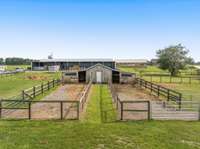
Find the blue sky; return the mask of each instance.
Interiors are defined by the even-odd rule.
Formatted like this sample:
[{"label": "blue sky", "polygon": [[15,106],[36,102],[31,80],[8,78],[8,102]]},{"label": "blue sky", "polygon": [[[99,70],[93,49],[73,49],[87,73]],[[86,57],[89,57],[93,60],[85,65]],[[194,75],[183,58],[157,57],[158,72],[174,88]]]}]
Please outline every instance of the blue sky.
[{"label": "blue sky", "polygon": [[2,0],[0,3],[0,57],[25,57],[37,59],[42,58],[47,58],[48,54],[53,53],[55,58],[147,58],[149,59],[155,57],[155,51],[173,44],[181,43],[190,50],[190,55],[200,62],[200,0],[120,0],[104,0],[100,1],[90,0],[17,0]]}]

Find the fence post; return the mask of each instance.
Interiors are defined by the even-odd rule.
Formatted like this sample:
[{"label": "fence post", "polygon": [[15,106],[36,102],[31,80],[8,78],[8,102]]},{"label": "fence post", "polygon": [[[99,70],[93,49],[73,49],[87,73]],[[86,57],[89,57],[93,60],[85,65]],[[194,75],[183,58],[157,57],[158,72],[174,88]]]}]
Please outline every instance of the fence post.
[{"label": "fence post", "polygon": [[121,120],[123,120],[123,102],[119,102],[121,103]]},{"label": "fence post", "polygon": [[148,120],[151,120],[151,108],[150,101],[146,102],[148,103]]},{"label": "fence post", "polygon": [[200,102],[199,104],[199,122],[200,120]]},{"label": "fence post", "polygon": [[28,117],[29,121],[31,118],[31,102],[29,100],[28,105],[29,108],[28,109]]},{"label": "fence post", "polygon": [[118,109],[118,103],[119,99],[117,94],[117,102],[116,100],[117,104],[116,107],[117,105],[117,111]]},{"label": "fence post", "polygon": [[77,103],[77,118],[79,121],[79,100]]},{"label": "fence post", "polygon": [[2,116],[2,101],[0,99],[0,120]]},{"label": "fence post", "polygon": [[35,85],[33,88],[33,97],[35,98],[36,95],[35,90]]},{"label": "fence post", "polygon": [[157,94],[159,98],[160,95],[160,86],[158,86],[158,93]]},{"label": "fence post", "polygon": [[61,100],[60,105],[60,119],[63,120],[63,102]]},{"label": "fence post", "polygon": [[25,100],[25,91],[23,89],[22,94],[22,100]]},{"label": "fence post", "polygon": [[153,84],[151,82],[151,94],[153,90]]},{"label": "fence post", "polygon": [[43,95],[44,90],[43,92],[43,82],[41,85],[41,92]]},{"label": "fence post", "polygon": [[53,78],[53,88],[54,86],[54,85],[55,81],[54,83],[55,80]]},{"label": "fence post", "polygon": [[168,88],[167,93],[167,101],[169,101],[170,97],[170,90]]},{"label": "fence post", "polygon": [[182,94],[179,94],[179,110],[181,110],[181,104],[182,98]]},{"label": "fence post", "polygon": [[50,84],[48,80],[48,91],[50,88]]}]

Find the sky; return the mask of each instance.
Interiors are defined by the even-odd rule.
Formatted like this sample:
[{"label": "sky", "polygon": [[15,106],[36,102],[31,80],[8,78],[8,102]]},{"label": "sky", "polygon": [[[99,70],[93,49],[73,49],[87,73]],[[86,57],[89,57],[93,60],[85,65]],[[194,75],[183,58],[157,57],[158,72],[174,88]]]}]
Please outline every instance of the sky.
[{"label": "sky", "polygon": [[180,43],[188,48],[190,51],[189,55],[193,57],[196,61],[200,61],[200,0],[103,0],[99,1],[95,0],[0,0],[0,57],[19,57],[37,59],[47,58],[48,55],[52,53],[54,58],[131,58],[135,59],[142,58],[150,59],[156,57],[156,50]]}]

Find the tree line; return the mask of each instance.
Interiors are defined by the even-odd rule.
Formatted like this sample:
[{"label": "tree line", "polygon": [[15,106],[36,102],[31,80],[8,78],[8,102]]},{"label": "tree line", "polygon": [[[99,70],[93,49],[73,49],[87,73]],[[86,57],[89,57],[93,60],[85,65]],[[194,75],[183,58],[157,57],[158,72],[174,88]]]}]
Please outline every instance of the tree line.
[{"label": "tree line", "polygon": [[11,58],[7,58],[3,59],[5,58],[0,58],[0,64],[3,65],[30,65],[32,61],[31,59],[25,58],[26,59],[22,58],[12,57]]}]

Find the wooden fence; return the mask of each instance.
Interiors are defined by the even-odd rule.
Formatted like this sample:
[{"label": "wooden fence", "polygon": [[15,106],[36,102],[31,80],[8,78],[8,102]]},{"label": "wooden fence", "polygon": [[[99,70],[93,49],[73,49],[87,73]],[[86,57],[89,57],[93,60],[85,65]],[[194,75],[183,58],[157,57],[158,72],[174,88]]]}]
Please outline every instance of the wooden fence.
[{"label": "wooden fence", "polygon": [[153,75],[143,75],[145,76],[140,76],[140,78],[144,79],[150,82],[163,83],[180,83],[178,84],[186,83],[191,84],[195,83],[198,84],[196,83],[200,84],[200,77],[190,77],[176,76],[178,77],[169,76],[155,75],[157,76]]},{"label": "wooden fence", "polygon": [[79,100],[79,106],[80,104],[79,108],[82,112],[83,111],[85,104],[87,100],[88,95],[92,84],[92,82],[91,80],[87,86],[86,86],[81,94],[81,96]]},{"label": "wooden fence", "polygon": [[[17,115],[18,113],[19,115],[18,117],[24,117],[25,114],[21,115],[16,111],[25,110],[27,111],[27,119],[31,120],[32,118],[32,106],[36,104],[42,104],[40,103],[46,104],[48,104],[59,105],[57,104],[61,105],[56,107],[59,108],[60,117],[56,119],[64,119],[64,115],[65,111],[69,111],[68,109],[72,107],[71,106],[71,104],[75,104],[76,110],[75,109],[76,115],[76,117],[74,118],[69,118],[72,119],[79,119],[79,101],[77,101],[71,100],[73,101],[67,100],[67,101],[65,100],[61,101],[63,100],[57,101],[59,100],[46,100],[42,101],[28,100],[23,100],[25,101],[19,100],[0,100],[0,118],[4,118],[4,117],[7,113],[4,111],[2,110],[16,110],[10,115],[14,114],[14,119],[16,119]],[[27,106],[16,107],[12,107],[8,106],[7,107],[8,103],[10,103],[13,102],[19,103],[19,105],[25,105]],[[70,104],[70,106],[67,106],[67,109],[65,110],[64,109],[64,104]],[[45,109],[43,109],[40,108],[41,112]],[[55,110],[53,113],[55,114]],[[7,105],[5,106],[3,105]]]},{"label": "wooden fence", "polygon": [[158,85],[154,83],[144,80],[145,79],[136,78],[136,82],[142,89],[142,87],[146,89],[149,89],[150,91],[155,93],[158,97],[161,96],[165,97],[168,100],[166,101],[171,101],[175,102],[179,105],[179,109],[181,109],[182,94],[173,90],[166,88],[160,85]]},{"label": "wooden fence", "polygon": [[[112,83],[109,83],[109,87],[112,94],[113,102],[116,106],[116,109],[118,113],[120,121],[121,120],[142,120],[146,119],[151,120],[149,119],[160,120],[180,120],[195,121],[200,120],[200,103],[198,102],[182,101],[181,110],[180,108],[179,110],[180,106],[169,101],[151,101],[137,100],[125,101],[120,99],[116,92],[114,87],[113,87]],[[135,115],[132,113],[136,113]]]},{"label": "wooden fence", "polygon": [[[91,81],[83,90],[77,98],[79,99],[77,100],[47,100],[39,101],[33,100],[36,96],[43,93],[56,85],[60,84],[60,80],[53,80],[46,83],[29,89],[22,92],[23,99],[21,100],[0,100],[0,118],[4,118],[9,117],[6,119],[10,119],[13,115],[13,119],[16,119],[16,117],[21,117],[19,118],[25,117],[26,113],[28,114],[26,118],[28,119],[32,119],[32,113],[35,113],[35,111],[41,111],[41,113],[45,111],[49,111],[50,111],[51,115],[47,112],[47,116],[45,119],[51,119],[47,117],[52,117],[52,115],[55,115],[60,113],[60,117],[59,118],[57,117],[56,119],[77,119],[77,121],[80,117],[80,113],[83,111],[92,83]],[[17,112],[23,110],[28,111],[22,114],[21,115]],[[71,115],[69,114],[74,115],[75,112],[75,118],[73,115],[73,118],[71,117],[68,118],[67,115]],[[53,106],[55,110],[56,109],[60,109],[57,111],[52,109]],[[40,118],[40,113],[38,115]],[[47,105],[45,107],[44,103],[45,104]],[[31,110],[34,109],[34,112]],[[40,105],[43,104],[42,106]],[[60,111],[59,113],[57,112]]]},{"label": "wooden fence", "polygon": [[33,86],[33,87],[26,90],[23,90],[22,93],[22,100],[32,100],[37,96],[44,93],[46,91],[51,90],[49,89],[53,88],[61,83],[61,80],[59,79],[54,79],[51,81],[46,82],[48,83],[42,83],[41,85]]},{"label": "wooden fence", "polygon": [[[142,120],[146,119],[150,120],[151,119],[150,112],[151,114],[150,107],[150,101],[142,100],[134,100],[130,101],[125,100],[121,100],[117,94],[112,84],[113,83],[109,83],[109,88],[111,92],[113,101],[116,106],[116,109],[120,117],[119,119],[122,120]],[[135,113],[137,114],[133,118],[132,114],[136,114]]]}]

